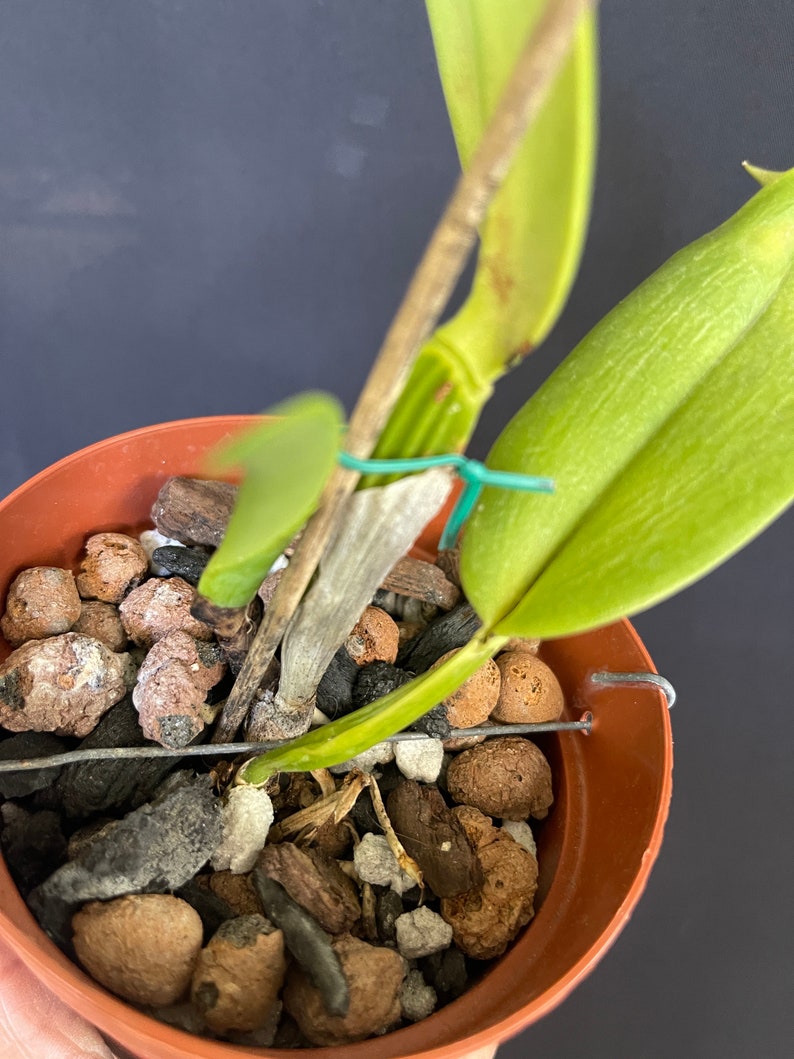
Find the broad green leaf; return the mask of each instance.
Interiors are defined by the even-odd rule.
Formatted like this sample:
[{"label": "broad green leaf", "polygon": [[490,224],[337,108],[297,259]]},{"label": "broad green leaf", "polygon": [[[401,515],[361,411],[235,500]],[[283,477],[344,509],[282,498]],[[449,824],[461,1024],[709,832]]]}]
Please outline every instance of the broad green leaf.
[{"label": "broad green leaf", "polygon": [[250,602],[275,559],[313,512],[338,456],[343,415],[336,399],[321,393],[306,393],[277,405],[267,413],[274,418],[237,438],[214,454],[215,470],[241,465],[246,472],[224,539],[206,567],[198,586],[199,592],[220,607],[241,607]]},{"label": "broad green leaf", "polygon": [[[482,227],[478,260],[471,293],[460,312],[437,330],[421,351],[402,396],[381,437],[376,454],[383,457],[421,455],[463,449],[492,390],[493,382],[544,339],[563,307],[576,272],[586,232],[594,170],[597,91],[595,19],[590,14],[581,21],[572,50],[546,102],[526,136]],[[426,0],[444,93],[462,165],[467,166],[526,40],[546,4],[540,0]]]},{"label": "broad green leaf", "polygon": [[756,194],[733,218],[676,255],[597,325],[506,428],[487,459],[493,468],[551,475],[558,486],[553,498],[486,490],[467,528],[462,551],[462,574],[467,594],[487,626],[510,635],[556,637],[596,626],[647,606],[697,578],[762,529],[789,502],[794,488],[791,448],[794,221],[794,169]]},{"label": "broad green leaf", "polygon": [[412,724],[455,690],[507,641],[504,637],[474,638],[445,662],[374,702],[346,716],[314,730],[284,746],[251,760],[240,772],[238,781],[260,786],[272,774],[279,771],[306,771],[329,767],[345,761]]}]

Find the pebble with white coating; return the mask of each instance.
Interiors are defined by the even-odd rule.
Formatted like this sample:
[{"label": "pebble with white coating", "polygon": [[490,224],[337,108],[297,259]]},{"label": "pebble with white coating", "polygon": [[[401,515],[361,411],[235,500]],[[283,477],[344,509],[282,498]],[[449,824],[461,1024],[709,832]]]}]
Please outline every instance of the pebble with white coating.
[{"label": "pebble with white coating", "polygon": [[217,871],[229,870],[235,874],[245,873],[253,868],[258,855],[264,847],[274,816],[273,806],[269,796],[263,789],[242,785],[230,789],[222,808],[222,839],[211,860],[212,867]]},{"label": "pebble with white coating", "polygon": [[207,692],[221,680],[227,670],[218,645],[196,640],[184,631],[175,630],[156,642],[148,652],[139,670],[133,699],[145,737],[173,749],[179,749],[196,739],[212,717],[212,710],[205,702]]},{"label": "pebble with white coating", "polygon": [[412,1022],[418,1022],[427,1017],[435,1011],[438,1000],[435,989],[426,983],[422,973],[418,970],[411,970],[402,984],[399,995],[403,1018]]},{"label": "pebble with white coating", "polygon": [[354,862],[357,873],[362,881],[375,885],[389,886],[399,894],[405,893],[416,884],[400,867],[391,849],[385,836],[368,833],[363,836],[361,841],[354,851]]},{"label": "pebble with white coating", "polygon": [[353,758],[334,766],[331,766],[330,771],[335,774],[341,774],[351,771],[354,767],[365,773],[372,773],[378,766],[394,760],[395,754],[394,745],[390,742],[381,742],[374,745],[367,750]]},{"label": "pebble with white coating", "polygon": [[537,858],[537,848],[533,833],[528,823],[524,821],[503,820],[502,825],[502,830],[506,831],[520,845]]},{"label": "pebble with white coating", "polygon": [[412,911],[404,913],[396,919],[395,925],[398,950],[405,959],[419,959],[444,950],[451,944],[453,936],[453,928],[438,914],[427,907],[423,906]]},{"label": "pebble with white coating", "polygon": [[0,622],[0,630],[10,645],[18,646],[32,639],[40,639],[68,632],[79,618],[81,605],[74,577],[69,570],[53,567],[34,567],[22,571],[12,582],[7,595],[6,610]]},{"label": "pebble with white coating", "polygon": [[395,759],[397,767],[406,778],[426,783],[433,783],[437,780],[441,770],[444,756],[444,749],[441,740],[428,738],[424,739],[398,741],[395,745]]}]

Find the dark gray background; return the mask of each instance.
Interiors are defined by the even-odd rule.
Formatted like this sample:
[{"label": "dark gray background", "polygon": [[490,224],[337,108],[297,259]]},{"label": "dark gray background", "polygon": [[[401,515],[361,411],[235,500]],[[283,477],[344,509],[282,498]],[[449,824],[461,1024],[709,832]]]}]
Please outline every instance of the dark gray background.
[{"label": "dark gray background", "polygon": [[[144,424],[191,415],[256,411],[307,385],[332,389],[350,406],[457,171],[420,0],[4,0],[0,5],[0,494],[50,462],[92,441]],[[667,837],[645,897],[619,941],[590,979],[558,1011],[503,1048],[501,1054],[604,1058],[788,1056],[794,1035],[792,1012],[791,677],[791,517],[706,581],[636,621],[659,667],[677,686],[675,790]],[[754,188],[738,165],[744,157],[772,168],[794,165],[794,9],[788,0],[608,0],[603,7],[602,136],[593,222],[582,271],[568,309],[551,340],[496,393],[472,449],[481,456],[508,415],[598,317],[673,251],[737,209]]]}]

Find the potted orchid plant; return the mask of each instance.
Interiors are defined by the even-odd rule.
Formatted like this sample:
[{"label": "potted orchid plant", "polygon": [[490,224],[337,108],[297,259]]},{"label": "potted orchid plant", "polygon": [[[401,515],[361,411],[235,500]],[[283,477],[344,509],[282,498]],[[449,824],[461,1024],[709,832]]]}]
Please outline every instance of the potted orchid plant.
[{"label": "potted orchid plant", "polygon": [[[768,525],[790,502],[794,488],[788,439],[794,415],[791,372],[794,313],[794,175],[747,167],[762,187],[736,215],[680,252],[603,319],[504,429],[483,466],[462,454],[495,380],[542,341],[558,316],[572,282],[586,230],[595,151],[596,31],[589,5],[578,0],[545,3],[427,0],[441,76],[463,168],[461,179],[348,424],[333,396],[310,392],[271,410],[275,417],[213,450],[213,469],[243,468],[243,479],[226,533],[199,580],[196,611],[218,628],[240,630],[263,579],[298,531],[303,530],[216,725],[215,743],[232,741],[277,651],[282,674],[261,733],[280,745],[245,760],[236,772],[236,786],[264,786],[280,773],[319,772],[347,761],[419,720],[512,641],[549,641],[551,657],[575,643],[576,673],[565,685],[571,695],[594,669],[651,665],[633,641],[617,662],[582,651],[605,644],[614,623],[661,600],[702,576]],[[360,613],[389,571],[453,494],[456,474],[464,482],[441,539],[479,624],[472,638],[447,661],[339,720],[314,726],[317,685]],[[499,1040],[564,996],[615,932],[626,903],[636,901],[658,845],[669,795],[669,731],[665,717],[649,822],[631,844],[638,877],[605,916],[610,926],[572,956],[555,954],[538,916],[536,942],[556,977],[554,986],[526,984],[516,1009],[458,1028],[439,1020],[441,1044],[426,1043],[418,1026],[365,1044],[342,1044],[338,1053],[379,1056],[432,1053]],[[588,841],[577,824],[576,779],[587,772],[577,753],[560,764],[565,794],[556,808],[568,837],[550,857],[557,872],[575,876]],[[479,256],[470,297],[453,319],[434,327],[479,230]],[[86,1013],[121,1038],[119,1010],[93,1001]],[[503,995],[518,965],[511,952],[488,979]],[[179,1055],[177,1036],[150,1047],[148,1054]],[[204,1041],[193,1054],[220,1056],[226,1047]],[[136,1025],[129,1046],[143,1048],[149,1031]],[[32,946],[27,950],[34,965],[54,961]],[[569,931],[587,933],[581,918],[571,917]],[[613,797],[625,800],[635,773]],[[66,982],[62,960],[55,982]]]}]

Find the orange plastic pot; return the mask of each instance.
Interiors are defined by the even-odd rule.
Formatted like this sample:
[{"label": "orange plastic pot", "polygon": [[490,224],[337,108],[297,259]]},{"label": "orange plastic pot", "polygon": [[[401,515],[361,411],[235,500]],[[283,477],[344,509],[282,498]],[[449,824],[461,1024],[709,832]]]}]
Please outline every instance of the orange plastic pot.
[{"label": "orange plastic pot", "polygon": [[[660,846],[671,792],[672,742],[665,700],[651,688],[598,688],[587,679],[595,671],[653,671],[652,662],[631,626],[625,621],[593,633],[545,644],[543,654],[561,680],[572,719],[588,708],[595,716],[591,735],[570,731],[538,740],[552,763],[557,797],[551,815],[538,831],[540,882],[536,916],[510,950],[465,996],[422,1022],[380,1038],[350,1046],[315,1050],[324,1059],[394,1059],[411,1055],[445,1059],[506,1040],[551,1010],[590,972],[616,938],[639,899]],[[139,531],[147,525],[149,511],[161,483],[171,474],[201,475],[203,455],[211,446],[249,422],[252,417],[212,417],[148,427],[91,446],[59,462],[34,477],[0,504],[0,538],[3,542],[0,599],[20,568],[37,564],[74,566],[87,533],[103,530]],[[145,1059],[228,1059],[244,1055],[288,1058],[293,1052],[245,1048],[201,1039],[157,1022],[106,992],[69,961],[39,929],[9,877],[5,864],[0,864],[0,934],[52,991],[102,1031]],[[429,549],[436,545],[438,524],[420,542]],[[0,641],[0,658],[8,655],[9,647]]]}]

